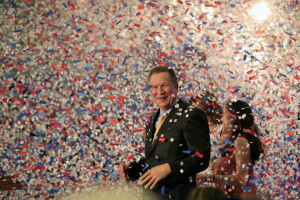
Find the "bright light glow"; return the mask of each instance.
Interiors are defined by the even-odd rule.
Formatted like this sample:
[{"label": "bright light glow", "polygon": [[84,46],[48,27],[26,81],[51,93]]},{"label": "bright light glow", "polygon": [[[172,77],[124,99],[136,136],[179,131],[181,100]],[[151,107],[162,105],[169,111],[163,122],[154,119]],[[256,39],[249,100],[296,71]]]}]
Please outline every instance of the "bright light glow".
[{"label": "bright light glow", "polygon": [[211,7],[206,7],[206,5],[202,4],[201,7],[201,9],[203,13],[207,13],[206,17],[209,19],[213,19],[213,13],[214,9]]},{"label": "bright light glow", "polygon": [[262,2],[256,5],[251,9],[250,13],[256,20],[261,21],[262,21],[268,18],[268,17],[271,13],[266,2]]}]

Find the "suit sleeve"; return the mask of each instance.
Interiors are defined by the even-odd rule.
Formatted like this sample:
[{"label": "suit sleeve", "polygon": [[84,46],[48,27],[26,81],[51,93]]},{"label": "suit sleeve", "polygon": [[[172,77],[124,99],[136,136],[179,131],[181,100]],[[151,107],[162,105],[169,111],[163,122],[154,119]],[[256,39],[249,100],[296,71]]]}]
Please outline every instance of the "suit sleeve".
[{"label": "suit sleeve", "polygon": [[141,158],[140,160],[132,162],[129,168],[127,173],[126,178],[129,181],[134,181],[139,179],[143,172],[143,170],[144,170],[146,166],[145,165],[145,158]]},{"label": "suit sleeve", "polygon": [[183,130],[182,130],[185,140],[187,148],[187,152],[182,152],[188,155],[182,157],[184,158],[178,160],[169,162],[171,170],[171,181],[177,181],[187,177],[192,176],[204,170],[208,167],[209,163],[210,155],[210,139],[208,123],[207,119],[203,111],[196,108],[192,110],[194,111],[189,112],[189,116],[181,116],[183,117],[187,117],[186,122],[183,126]]}]

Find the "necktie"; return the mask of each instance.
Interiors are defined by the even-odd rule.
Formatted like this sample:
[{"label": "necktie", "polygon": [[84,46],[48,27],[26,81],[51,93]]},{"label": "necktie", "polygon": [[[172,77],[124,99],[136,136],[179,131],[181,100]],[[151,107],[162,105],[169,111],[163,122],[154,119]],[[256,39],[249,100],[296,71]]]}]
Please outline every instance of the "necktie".
[{"label": "necktie", "polygon": [[155,133],[153,138],[152,145],[154,141],[160,128],[164,121],[166,116],[166,113],[162,113],[161,117],[157,125]]}]

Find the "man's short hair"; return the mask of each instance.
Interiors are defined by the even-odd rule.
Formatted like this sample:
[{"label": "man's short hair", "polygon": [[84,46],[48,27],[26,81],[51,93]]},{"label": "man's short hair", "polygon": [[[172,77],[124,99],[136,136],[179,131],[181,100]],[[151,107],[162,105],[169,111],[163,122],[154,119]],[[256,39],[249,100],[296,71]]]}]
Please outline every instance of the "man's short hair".
[{"label": "man's short hair", "polygon": [[158,73],[165,72],[169,73],[169,76],[171,81],[175,86],[177,83],[177,77],[173,69],[169,68],[165,66],[159,66],[152,68],[149,75],[148,80],[150,81],[151,76],[154,74]]}]

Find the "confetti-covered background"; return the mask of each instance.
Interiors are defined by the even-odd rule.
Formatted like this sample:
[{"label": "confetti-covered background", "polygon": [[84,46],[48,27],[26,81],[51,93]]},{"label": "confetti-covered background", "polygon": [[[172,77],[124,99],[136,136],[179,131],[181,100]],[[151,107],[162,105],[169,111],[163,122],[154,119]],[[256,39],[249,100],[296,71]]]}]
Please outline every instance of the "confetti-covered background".
[{"label": "confetti-covered background", "polygon": [[156,109],[151,99],[147,78],[148,72],[155,65],[170,65],[176,72],[180,80],[179,98],[187,99],[206,90],[214,92],[222,103],[229,99],[243,99],[252,106],[261,134],[261,139],[269,148],[268,157],[259,161],[255,167],[256,179],[259,194],[265,198],[278,199],[295,199],[299,194],[299,106],[300,5],[297,0],[271,0],[265,1],[270,10],[270,16],[264,21],[255,20],[249,10],[259,1],[251,0],[221,0],[217,1],[157,0],[148,1],[138,0],[49,0],[45,1],[25,0],[0,0],[0,7],[0,80],[0,126],[0,163],[1,174],[21,182],[25,185],[25,190],[0,191],[1,199],[32,199],[59,198],[81,189],[122,184],[118,179],[118,163],[143,155],[144,146],[143,142],[144,126],[147,119]]}]

